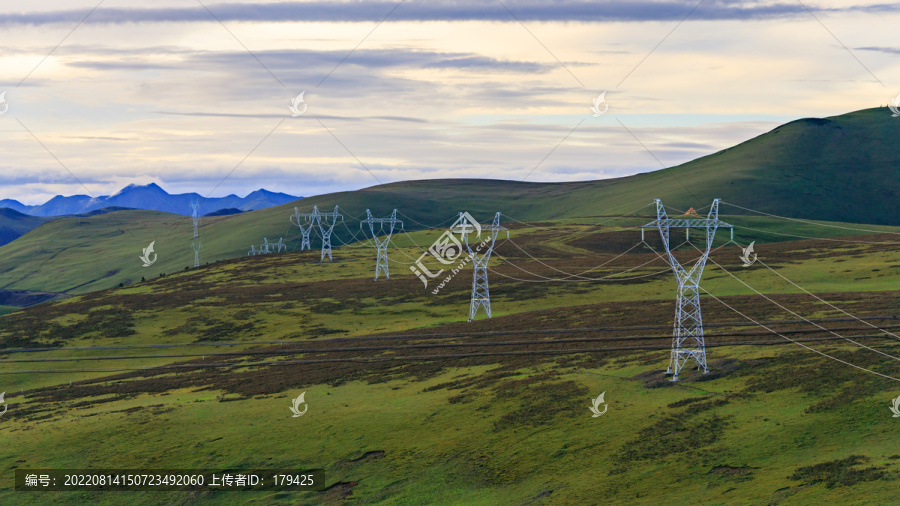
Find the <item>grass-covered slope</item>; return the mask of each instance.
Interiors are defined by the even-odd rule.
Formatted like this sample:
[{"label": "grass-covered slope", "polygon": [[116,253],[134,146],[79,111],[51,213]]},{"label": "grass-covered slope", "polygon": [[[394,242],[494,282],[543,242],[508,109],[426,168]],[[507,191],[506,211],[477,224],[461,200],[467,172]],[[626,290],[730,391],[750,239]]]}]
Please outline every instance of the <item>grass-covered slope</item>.
[{"label": "grass-covered slope", "polygon": [[9,208],[0,208],[0,246],[9,243],[33,229],[50,220],[49,218],[36,217],[27,215]]},{"label": "grass-covered slope", "polygon": [[[201,218],[201,263],[240,257],[267,238],[272,242],[283,236],[291,251],[299,247],[299,230],[288,221],[295,205],[304,213],[316,206],[326,212],[339,205],[346,219],[335,228],[334,247],[363,238],[358,222],[368,208],[378,217],[399,209],[406,230],[418,230],[428,225],[449,224],[462,209],[482,220],[489,220],[497,210],[518,221],[573,220],[585,223],[601,222],[613,215],[628,213],[649,217],[654,210],[648,206],[654,197],[675,209],[704,208],[715,198],[776,215],[850,223],[900,225],[896,202],[900,191],[900,123],[883,109],[869,109],[826,119],[801,119],[729,149],[677,167],[619,179],[565,183],[533,183],[492,180],[433,180],[398,182],[355,191],[322,195],[263,210],[231,215]],[[0,248],[2,288],[80,293],[178,271],[193,264],[191,219],[159,212],[131,210],[91,216],[66,218],[53,221]],[[793,233],[804,225],[733,218],[736,224],[769,224],[771,240],[781,233]],[[143,267],[137,256],[153,240],[159,260],[150,267]],[[732,216],[746,212],[723,203],[720,214]],[[824,230],[813,235],[849,233],[841,229]]]},{"label": "grass-covered slope", "polygon": [[[409,209],[407,213],[417,218],[451,215],[459,209],[489,215],[497,210],[527,220],[593,217],[630,212],[655,198],[661,198],[666,205],[681,209],[705,207],[715,198],[765,212],[797,218],[856,223],[900,225],[900,216],[897,212],[897,198],[900,194],[900,120],[894,119],[886,108],[876,108],[820,119],[814,118],[797,120],[733,147],[672,168],[617,179],[566,183],[534,183],[481,180],[435,180],[394,183],[354,192],[308,199],[303,205],[337,202],[356,208],[371,207]],[[739,209],[722,205],[723,213],[742,213]]]},{"label": "grass-covered slope", "polygon": [[[490,275],[494,318],[465,323],[472,272],[467,267],[435,296],[406,267],[437,232],[417,232],[390,251],[391,281],[373,281],[373,248],[336,249],[334,263],[318,263],[318,251],[236,259],[125,287],[94,292],[22,310],[0,318],[2,348],[67,347],[94,348],[0,354],[0,370],[9,410],[0,423],[0,466],[10,476],[14,468],[325,468],[327,491],[311,493],[127,493],[131,504],[521,504],[798,503],[849,504],[890,503],[900,474],[900,448],[889,406],[898,384],[791,345],[721,346],[735,342],[781,339],[757,327],[709,327],[710,375],[687,371],[678,385],[665,382],[675,292],[672,274],[653,252],[643,246],[616,258],[640,240],[640,232],[566,223],[541,223],[541,228],[520,225],[498,241]],[[849,318],[779,277],[779,273],[855,316],[897,316],[900,300],[896,287],[900,257],[891,234],[842,238],[868,242],[784,241],[759,247],[761,263],[743,269],[737,247],[718,240],[712,260],[785,307],[809,318]],[[897,361],[842,341],[809,325],[777,326],[792,338],[841,360],[899,378]],[[701,286],[756,321],[797,319],[711,264]],[[10,480],[2,480],[0,498],[5,503],[119,504],[122,493],[12,493]],[[706,323],[747,322],[729,308],[704,294],[702,303]],[[827,325],[844,335],[881,334],[851,319]],[[855,340],[897,357],[900,349],[883,335]],[[309,410],[302,418],[291,418],[290,400],[305,391]],[[543,283],[564,276],[559,270],[612,281]],[[602,391],[609,411],[596,419],[587,408]],[[552,329],[591,329],[642,325],[626,332],[557,332]],[[697,255],[686,244],[676,253],[685,264]],[[539,352],[586,348],[594,351],[562,355]],[[873,321],[896,333],[896,319]],[[170,348],[138,348],[164,344],[188,344]],[[352,358],[381,359],[376,361],[332,361]]]}]

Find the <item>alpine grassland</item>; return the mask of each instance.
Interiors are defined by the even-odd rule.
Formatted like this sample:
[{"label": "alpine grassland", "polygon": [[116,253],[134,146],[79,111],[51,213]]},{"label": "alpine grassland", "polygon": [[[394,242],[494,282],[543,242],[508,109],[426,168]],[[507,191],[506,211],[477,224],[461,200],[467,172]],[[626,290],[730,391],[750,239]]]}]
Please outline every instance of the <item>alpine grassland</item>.
[{"label": "alpine grassland", "polygon": [[[666,378],[676,285],[657,230],[635,228],[655,218],[648,209],[620,218],[502,221],[511,231],[498,234],[489,272],[493,318],[467,322],[472,270],[467,265],[436,294],[408,269],[444,230],[438,227],[396,234],[389,249],[390,279],[373,280],[376,249],[357,231],[347,226],[330,262],[321,262],[318,249],[224,259],[185,269],[192,256],[180,229],[179,259],[162,260],[169,247],[159,236],[160,266],[110,275],[111,288],[72,291],[67,297],[11,312],[2,317],[2,376],[9,410],[0,422],[0,464],[11,474],[15,468],[323,469],[321,490],[305,492],[77,492],[14,493],[11,478],[0,482],[0,497],[18,504],[119,504],[125,496],[132,504],[298,504],[649,504],[664,498],[672,502],[797,504],[826,503],[863,504],[862,498],[892,498],[900,455],[889,401],[898,395],[897,378],[900,250],[896,247],[899,228],[849,224],[792,222],[769,217],[721,215],[736,226],[734,243],[727,228],[719,230],[702,283],[710,373],[687,370],[676,384]],[[113,255],[136,255],[133,247],[110,236],[109,249],[54,277],[23,262],[19,288],[87,286]],[[679,262],[691,264],[705,245],[702,231],[672,231],[672,245]],[[132,220],[127,214],[142,215],[148,228],[177,218],[159,213],[123,211],[86,220]],[[58,231],[58,255],[74,255],[79,240]],[[743,268],[740,248],[755,240],[758,262]],[[291,417],[291,399],[304,392],[309,409],[302,417]],[[35,229],[4,248],[20,248],[59,220]],[[604,392],[608,410],[600,417],[591,417],[591,400]],[[254,231],[233,229],[249,245]]]}]

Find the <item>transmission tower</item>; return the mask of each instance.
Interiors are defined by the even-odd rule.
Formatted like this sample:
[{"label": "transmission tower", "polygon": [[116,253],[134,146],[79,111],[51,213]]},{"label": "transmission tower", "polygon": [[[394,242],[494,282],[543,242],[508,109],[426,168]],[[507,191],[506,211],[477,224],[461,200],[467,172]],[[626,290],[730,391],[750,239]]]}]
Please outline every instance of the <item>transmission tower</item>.
[{"label": "transmission tower", "polygon": [[324,261],[325,254],[329,255],[329,261],[332,261],[332,254],[331,237],[334,227],[339,219],[343,222],[343,216],[339,211],[338,206],[335,206],[334,212],[322,213],[314,206],[314,212],[317,225],[322,236],[323,243],[321,257],[320,261]]},{"label": "transmission tower", "polygon": [[[487,267],[499,230],[509,230],[499,225],[501,212],[497,212],[492,224],[479,226],[473,223],[469,223],[467,217],[468,213],[460,212],[460,217],[451,228],[451,232],[463,235],[468,252],[472,261],[474,270],[469,318],[468,321],[473,321],[479,308],[483,308],[488,318],[491,318],[491,311],[487,272]],[[490,239],[485,239],[473,250],[469,243],[469,234],[477,231],[479,239],[484,232],[489,231],[491,235]],[[484,247],[488,247],[485,253],[478,254]]]},{"label": "transmission tower", "polygon": [[[199,238],[199,202],[198,200],[192,200],[190,203],[192,213],[193,233],[193,237],[191,241],[192,250],[194,251],[194,267],[199,267],[199,252],[201,245]],[[197,239],[197,244],[193,241]]]},{"label": "transmission tower", "polygon": [[248,256],[253,256],[257,255],[257,251],[255,245],[252,245],[251,243],[251,249],[248,253]]},{"label": "transmission tower", "polygon": [[199,267],[199,253],[201,246],[202,248],[202,243],[199,241],[195,244],[193,240],[191,243],[193,251],[194,251],[194,267]]},{"label": "transmission tower", "polygon": [[271,253],[269,246],[269,242],[268,242],[267,238],[264,238],[264,242],[261,246],[262,252],[263,254],[267,254]]},{"label": "transmission tower", "polygon": [[192,212],[193,232],[193,239],[199,238],[198,226],[199,224],[199,201],[193,199],[190,204]]},{"label": "transmission tower", "polygon": [[[295,209],[295,213],[290,218],[291,223],[299,227],[302,235],[302,240],[300,250],[311,249],[310,240],[310,234],[315,223],[315,220],[314,216],[318,213],[317,207],[314,206],[314,213],[300,213],[296,206]],[[304,228],[301,218],[306,218],[308,226]]]},{"label": "transmission tower", "polygon": [[[291,221],[300,228],[303,235],[303,244],[300,246],[302,251],[304,243],[309,248],[309,230],[304,231],[303,227],[300,224],[300,218],[306,218],[313,224],[317,225],[323,238],[321,262],[327,253],[330,262],[332,258],[331,235],[338,220],[343,221],[343,216],[339,211],[339,206],[335,206],[334,212],[321,212],[315,205],[312,213],[301,213],[296,209]],[[294,223],[293,217],[297,219],[297,223]]]},{"label": "transmission tower", "polygon": [[[664,207],[659,199],[655,199],[657,210],[657,219],[641,228],[655,228],[659,230],[669,263],[673,270],[678,286],[677,290],[676,311],[673,329],[673,342],[668,375],[673,375],[672,381],[677,381],[679,373],[690,359],[694,359],[703,373],[708,373],[699,294],[699,283],[718,227],[732,228],[733,226],[718,219],[718,209],[719,199],[714,200],[707,218],[689,218],[685,217],[670,219],[667,215]],[[670,228],[698,228],[706,230],[706,249],[693,267],[688,270],[679,263],[670,250],[669,233]]]},{"label": "transmission tower", "polygon": [[[380,272],[383,272],[386,278],[389,279],[389,267],[387,253],[387,247],[390,241],[395,225],[398,223],[402,226],[402,221],[396,219],[397,210],[395,208],[390,217],[382,218],[374,218],[368,208],[366,212],[368,218],[360,223],[361,230],[364,224],[368,224],[377,250],[375,280],[377,281]],[[379,233],[386,235],[379,241],[375,229],[375,224],[379,224]]]},{"label": "transmission tower", "polygon": [[287,249],[283,242],[283,237],[280,237],[278,242],[277,243],[273,243],[273,245],[276,249],[277,254],[278,253],[282,252],[283,249]]}]

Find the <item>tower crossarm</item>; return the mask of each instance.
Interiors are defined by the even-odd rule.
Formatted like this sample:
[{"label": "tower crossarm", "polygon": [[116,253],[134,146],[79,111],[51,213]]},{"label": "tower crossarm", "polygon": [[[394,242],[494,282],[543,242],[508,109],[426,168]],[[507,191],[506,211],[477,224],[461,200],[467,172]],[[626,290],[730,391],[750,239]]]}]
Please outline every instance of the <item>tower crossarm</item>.
[{"label": "tower crossarm", "polygon": [[[641,229],[654,228],[659,230],[669,262],[680,282],[698,284],[714,239],[715,233],[718,228],[732,228],[734,226],[718,219],[718,209],[719,199],[714,200],[707,218],[668,218],[660,199],[654,199],[657,207],[657,219],[642,226]],[[675,258],[670,249],[669,232],[671,228],[697,228],[706,230],[706,248],[701,257],[689,270],[685,269]]]},{"label": "tower crossarm", "polygon": [[672,218],[667,218],[662,220],[655,220],[640,227],[643,228],[657,228],[661,227],[678,228],[706,228],[709,226],[715,226],[725,228],[729,228],[734,226],[723,221],[716,219],[706,219],[702,218],[694,219]]},{"label": "tower crossarm", "polygon": [[338,220],[343,221],[343,215],[338,210],[338,206],[335,206],[334,212],[324,212],[318,211],[317,207],[314,207],[315,218],[318,226],[323,234],[325,233],[324,227],[327,227],[329,236]]},{"label": "tower crossarm", "polygon": [[[679,373],[689,360],[694,360],[704,372],[708,372],[705,349],[705,344],[700,306],[699,283],[718,228],[734,228],[731,224],[719,220],[718,215],[719,199],[715,199],[706,218],[669,218],[660,200],[655,198],[657,210],[657,219],[640,228],[655,228],[659,230],[669,263],[674,272],[678,286],[676,300],[676,313],[673,331],[673,343],[668,374],[673,374],[673,381],[678,381]],[[706,230],[706,246],[701,256],[689,269],[685,269],[672,254],[670,243],[670,228],[697,228]]]},{"label": "tower crossarm", "polygon": [[492,223],[488,225],[478,225],[468,222],[465,212],[459,212],[460,217],[456,224],[451,227],[450,232],[458,234],[464,237],[466,247],[475,262],[479,262],[483,259],[477,257],[469,244],[469,235],[475,233],[479,237],[486,232],[490,232],[491,235],[489,248],[482,258],[486,261],[490,257],[498,232],[504,230],[510,230],[500,225],[499,222],[501,213],[497,212]]}]

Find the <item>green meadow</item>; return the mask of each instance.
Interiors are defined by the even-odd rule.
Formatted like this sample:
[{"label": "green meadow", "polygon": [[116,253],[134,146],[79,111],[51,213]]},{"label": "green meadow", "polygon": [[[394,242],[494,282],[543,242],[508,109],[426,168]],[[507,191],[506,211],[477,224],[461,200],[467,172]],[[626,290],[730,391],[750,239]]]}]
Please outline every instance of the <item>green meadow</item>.
[{"label": "green meadow", "polygon": [[[672,273],[661,259],[658,232],[634,229],[651,216],[618,218],[600,226],[586,218],[508,224],[512,231],[498,235],[490,272],[493,318],[467,322],[472,270],[468,265],[436,295],[408,270],[441,230],[420,230],[397,234],[389,251],[391,279],[374,281],[375,248],[363,240],[334,248],[334,262],[319,262],[319,250],[248,257],[214,238],[203,241],[211,263],[185,270],[190,250],[170,259],[165,230],[184,239],[183,219],[159,213],[126,211],[86,218],[80,230],[50,221],[2,249],[24,259],[3,276],[18,276],[17,289],[70,290],[71,297],[8,313],[0,319],[2,378],[9,411],[0,421],[1,498],[14,504],[80,503],[188,504],[530,504],[699,502],[790,504],[891,502],[900,458],[889,401],[900,394],[895,381],[871,373],[900,377],[899,350],[891,338],[859,338],[870,350],[839,339],[805,343],[830,359],[796,345],[724,345],[734,341],[783,339],[774,334],[717,338],[716,333],[745,331],[746,319],[710,296],[703,295],[704,321],[733,324],[708,331],[710,375],[688,370],[677,384],[665,380],[676,286]],[[736,225],[735,242],[755,242],[760,261],[745,269],[728,230],[720,230],[701,287],[753,320],[798,320],[797,316],[851,320],[845,335],[880,333],[850,318],[899,316],[897,228],[847,224],[785,222],[771,217],[721,216]],[[213,468],[324,469],[323,490],[312,492],[13,492],[12,477],[15,468]],[[142,269],[132,240],[114,232],[113,219],[133,221],[157,238],[158,265]],[[649,326],[653,329],[626,331],[648,339],[578,342],[558,329]],[[703,237],[672,231],[680,262],[695,261]],[[304,416],[292,419],[289,406],[302,391],[310,408]],[[43,234],[48,260],[27,253],[34,234]],[[230,230],[248,244],[263,229],[241,228],[233,221]],[[608,412],[592,418],[590,401],[604,391]],[[124,265],[113,275],[97,278],[106,265]],[[616,336],[598,330],[573,337]],[[789,331],[809,331],[810,325],[792,325]],[[890,331],[893,319],[874,322]],[[90,242],[103,229],[110,237]],[[66,254],[82,260],[64,264]]]}]

